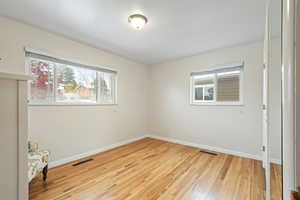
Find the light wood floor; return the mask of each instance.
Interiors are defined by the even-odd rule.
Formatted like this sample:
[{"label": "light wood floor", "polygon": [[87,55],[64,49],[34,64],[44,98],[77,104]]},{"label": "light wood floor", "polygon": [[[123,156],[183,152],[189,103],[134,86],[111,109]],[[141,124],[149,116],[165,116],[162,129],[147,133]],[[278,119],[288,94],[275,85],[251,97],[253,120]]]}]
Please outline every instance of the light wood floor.
[{"label": "light wood floor", "polygon": [[70,163],[56,168],[50,169],[47,183],[43,183],[41,178],[34,179],[30,186],[30,200],[64,200],[68,199],[77,200],[127,200],[131,199],[142,200],[205,200],[259,200],[264,199],[264,173],[259,161],[219,153],[216,156],[200,152],[200,149],[147,138],[91,157],[95,160],[75,167]]},{"label": "light wood floor", "polygon": [[271,188],[272,200],[282,200],[282,169],[281,165],[273,164],[271,164]]}]

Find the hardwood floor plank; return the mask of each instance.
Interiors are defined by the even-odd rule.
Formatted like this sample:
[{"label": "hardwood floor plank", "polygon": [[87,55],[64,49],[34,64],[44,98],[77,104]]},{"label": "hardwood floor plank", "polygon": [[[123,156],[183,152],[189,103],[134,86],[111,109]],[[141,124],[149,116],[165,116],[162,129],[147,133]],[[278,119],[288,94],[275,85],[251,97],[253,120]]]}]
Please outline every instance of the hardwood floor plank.
[{"label": "hardwood floor plank", "polygon": [[280,200],[283,198],[277,198],[281,196],[282,196],[282,166],[277,164],[271,164],[271,190],[272,194],[271,199],[274,200]]},{"label": "hardwood floor plank", "polygon": [[[203,153],[197,148],[166,142],[154,139],[147,138],[142,140],[91,156],[85,159],[92,158],[94,160],[75,167],[71,165],[79,161],[72,162],[49,170],[48,181],[44,184],[41,178],[34,180],[30,185],[30,200],[36,200],[131,200],[180,200],[184,199],[189,200],[234,200],[259,200],[264,198],[264,172],[259,161],[218,153],[216,155]],[[273,179],[279,179],[278,167],[274,167],[272,174]],[[280,186],[280,181],[273,182],[276,189]]]}]

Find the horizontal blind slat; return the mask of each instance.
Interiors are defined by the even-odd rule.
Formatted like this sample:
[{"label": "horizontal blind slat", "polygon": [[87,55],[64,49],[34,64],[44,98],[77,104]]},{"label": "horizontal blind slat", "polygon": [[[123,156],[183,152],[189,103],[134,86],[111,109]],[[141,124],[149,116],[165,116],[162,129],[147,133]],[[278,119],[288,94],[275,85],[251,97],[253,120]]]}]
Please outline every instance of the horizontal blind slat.
[{"label": "horizontal blind slat", "polygon": [[227,72],[234,71],[243,70],[244,65],[242,64],[239,65],[231,67],[225,67],[217,69],[212,70],[208,70],[196,72],[192,72],[191,75],[192,76],[207,75],[217,73]]},{"label": "horizontal blind slat", "polygon": [[231,76],[229,77],[219,77],[217,80],[218,85],[217,96],[217,100],[220,101],[239,101],[239,96],[240,88],[239,83],[240,81],[239,76]]},{"label": "horizontal blind slat", "polygon": [[51,56],[40,54],[28,51],[25,51],[25,56],[28,57],[44,60],[45,60],[57,63],[74,66],[86,68],[98,71],[114,74],[118,74],[117,73],[116,71],[104,68],[102,68],[90,65],[78,63],[62,59],[53,57]]}]

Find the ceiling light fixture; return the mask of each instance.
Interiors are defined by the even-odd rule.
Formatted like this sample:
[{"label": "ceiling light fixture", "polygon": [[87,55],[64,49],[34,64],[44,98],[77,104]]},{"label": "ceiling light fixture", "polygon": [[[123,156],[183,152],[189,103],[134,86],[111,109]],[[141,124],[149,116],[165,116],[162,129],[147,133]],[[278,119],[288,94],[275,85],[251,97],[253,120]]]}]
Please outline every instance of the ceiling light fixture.
[{"label": "ceiling light fixture", "polygon": [[146,17],[144,15],[138,14],[132,14],[134,15],[130,15],[128,19],[128,21],[131,25],[134,28],[138,30],[141,30],[148,21]]}]

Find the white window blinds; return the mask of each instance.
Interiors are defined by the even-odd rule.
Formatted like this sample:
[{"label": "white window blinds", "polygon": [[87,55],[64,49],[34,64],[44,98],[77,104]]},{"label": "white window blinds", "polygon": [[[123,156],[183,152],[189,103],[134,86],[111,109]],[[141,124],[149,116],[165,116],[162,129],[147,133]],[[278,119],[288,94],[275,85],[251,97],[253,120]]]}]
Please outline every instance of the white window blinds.
[{"label": "white window blinds", "polygon": [[221,73],[217,74],[217,84],[218,88],[217,93],[217,100],[220,101],[229,101],[234,102],[239,101],[240,97],[240,71],[235,71],[235,73],[223,74]]}]

